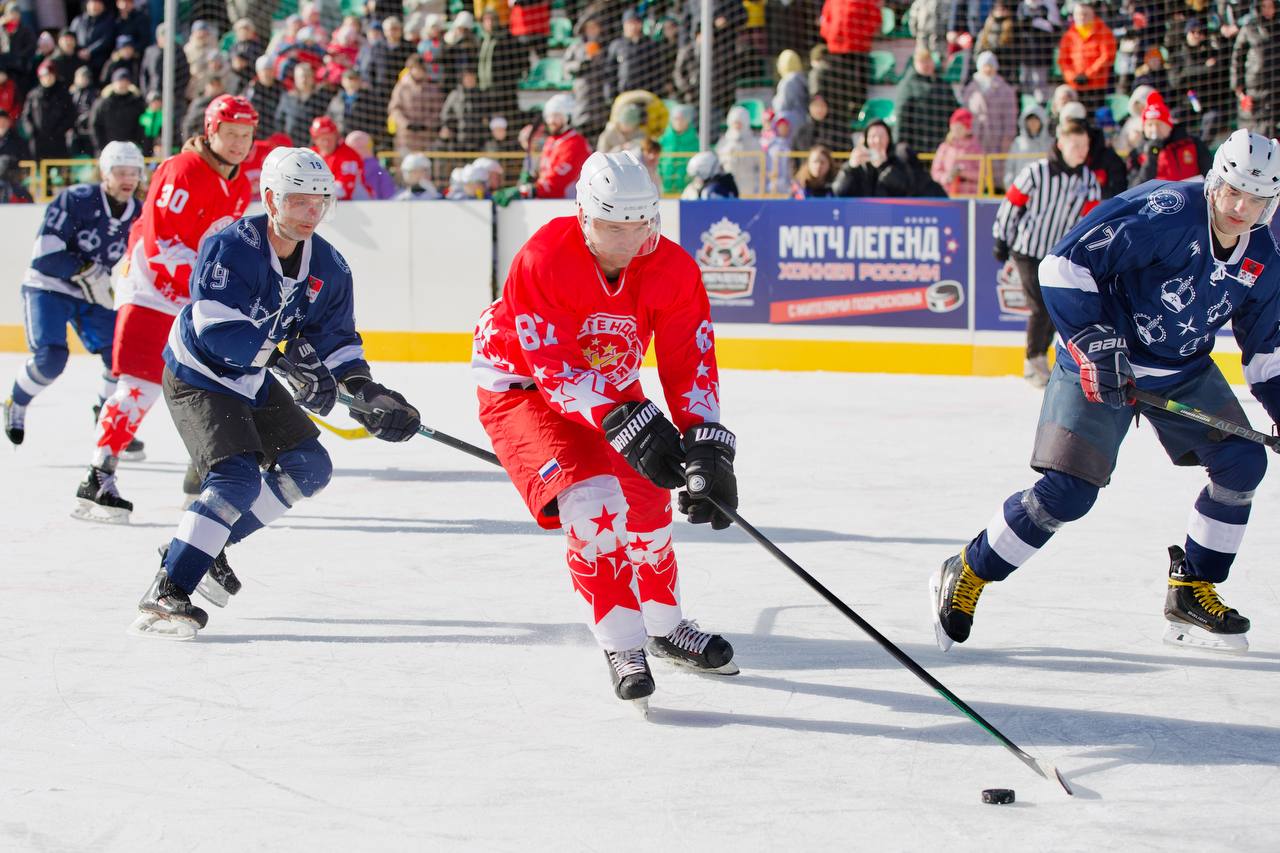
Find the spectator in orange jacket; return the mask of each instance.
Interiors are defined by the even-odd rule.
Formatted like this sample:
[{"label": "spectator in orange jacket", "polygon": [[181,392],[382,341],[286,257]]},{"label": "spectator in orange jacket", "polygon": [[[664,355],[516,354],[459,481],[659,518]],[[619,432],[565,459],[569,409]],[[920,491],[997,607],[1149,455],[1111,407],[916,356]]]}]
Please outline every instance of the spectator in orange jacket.
[{"label": "spectator in orange jacket", "polygon": [[1065,82],[1076,90],[1089,116],[1102,106],[1110,87],[1110,77],[1117,53],[1116,41],[1110,29],[1098,17],[1094,6],[1095,0],[1079,0],[1073,10],[1073,24],[1062,36],[1059,46],[1059,64]]},{"label": "spectator in orange jacket", "polygon": [[865,101],[870,74],[869,54],[874,36],[879,32],[882,23],[881,0],[825,0],[820,17],[820,33],[827,46],[827,59],[830,67],[824,79],[828,84],[821,93],[829,103],[834,118],[846,126],[862,107]]}]

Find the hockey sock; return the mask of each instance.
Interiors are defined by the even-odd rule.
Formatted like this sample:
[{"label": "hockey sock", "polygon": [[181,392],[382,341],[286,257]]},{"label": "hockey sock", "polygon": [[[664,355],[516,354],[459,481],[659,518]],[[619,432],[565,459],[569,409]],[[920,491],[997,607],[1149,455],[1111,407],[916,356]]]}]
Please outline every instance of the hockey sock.
[{"label": "hockey sock", "polygon": [[69,352],[65,347],[55,346],[41,346],[26,363],[23,369],[14,380],[11,395],[15,405],[28,406],[32,399],[48,387],[64,371]]},{"label": "hockey sock", "polygon": [[641,648],[648,636],[641,613],[638,583],[628,551],[626,525],[627,504],[617,479],[609,474],[590,478],[567,488],[557,498],[561,522],[567,538],[567,559],[573,585],[584,601],[588,624],[598,644],[607,652]]},{"label": "hockey sock", "polygon": [[987,527],[967,546],[966,557],[975,575],[990,582],[1003,580],[1038,552],[1064,523],[1083,517],[1096,499],[1098,487],[1071,475],[1049,471],[1031,489],[1011,495],[988,523]]},{"label": "hockey sock", "polygon": [[254,455],[246,453],[221,461],[214,465],[205,480],[202,492],[184,513],[166,556],[165,565],[170,579],[190,595],[227,543],[235,525],[252,505],[261,490],[262,480]]},{"label": "hockey sock", "polygon": [[1200,493],[1190,513],[1185,548],[1188,572],[1193,576],[1213,583],[1225,581],[1242,541],[1251,510],[1253,491],[1235,491],[1211,482]]},{"label": "hockey sock", "polygon": [[671,539],[672,528],[669,524],[658,530],[645,532],[628,530],[628,554],[636,569],[641,610],[647,634],[651,636],[667,636],[682,620],[677,565]]},{"label": "hockey sock", "polygon": [[128,375],[121,375],[117,381],[115,390],[105,401],[99,414],[97,429],[97,444],[93,464],[99,467],[107,457],[118,456],[133,440],[142,419],[159,397],[161,390],[159,384]]},{"label": "hockey sock", "polygon": [[109,367],[103,369],[101,376],[101,381],[98,392],[98,406],[103,406],[106,402],[115,392],[117,385],[117,381]]},{"label": "hockey sock", "polygon": [[281,517],[300,500],[317,495],[331,479],[332,463],[327,453],[317,439],[311,439],[281,454],[272,468],[262,474],[262,487],[248,512],[243,513],[232,528],[230,543],[235,544]]}]

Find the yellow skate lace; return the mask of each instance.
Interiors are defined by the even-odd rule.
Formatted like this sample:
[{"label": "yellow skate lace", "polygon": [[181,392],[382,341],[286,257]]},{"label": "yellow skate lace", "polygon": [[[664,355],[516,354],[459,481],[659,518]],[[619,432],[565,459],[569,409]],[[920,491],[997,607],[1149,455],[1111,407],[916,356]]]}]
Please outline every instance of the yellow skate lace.
[{"label": "yellow skate lace", "polygon": [[951,596],[951,603],[953,608],[970,616],[974,615],[979,598],[985,586],[989,582],[975,575],[968,565],[965,554],[961,552],[962,570]]},{"label": "yellow skate lace", "polygon": [[1221,600],[1213,583],[1202,581],[1181,581],[1170,579],[1168,584],[1172,587],[1190,587],[1198,603],[1212,616],[1219,617],[1229,609]]}]

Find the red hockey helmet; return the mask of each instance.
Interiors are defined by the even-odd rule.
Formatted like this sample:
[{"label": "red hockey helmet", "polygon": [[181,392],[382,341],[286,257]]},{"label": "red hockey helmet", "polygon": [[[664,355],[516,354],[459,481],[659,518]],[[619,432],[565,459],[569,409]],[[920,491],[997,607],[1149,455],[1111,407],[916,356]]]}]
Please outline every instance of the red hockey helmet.
[{"label": "red hockey helmet", "polygon": [[259,114],[246,98],[225,94],[214,98],[206,108],[204,116],[204,129],[206,138],[211,138],[222,123],[245,124],[255,128],[259,123]]},{"label": "red hockey helmet", "polygon": [[310,126],[310,135],[313,141],[322,136],[330,134],[337,135],[339,131],[337,124],[332,118],[326,115],[315,117]]}]

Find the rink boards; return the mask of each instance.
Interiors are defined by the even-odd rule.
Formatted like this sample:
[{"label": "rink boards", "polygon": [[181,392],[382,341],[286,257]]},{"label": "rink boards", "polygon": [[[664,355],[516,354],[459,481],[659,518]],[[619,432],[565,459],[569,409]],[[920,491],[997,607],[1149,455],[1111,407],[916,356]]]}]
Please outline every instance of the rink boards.
[{"label": "rink boards", "polygon": [[[757,201],[698,203],[662,201],[663,234],[681,243],[702,263],[716,322],[719,360],[723,368],[989,376],[1021,373],[1023,315],[1016,286],[990,258],[988,237],[994,204],[962,201]],[[370,358],[384,361],[467,362],[474,324],[503,279],[512,257],[530,234],[553,217],[573,213],[573,202],[529,201],[498,208],[485,201],[342,203],[322,233],[343,252],[355,272],[357,317]],[[0,205],[0,232],[7,236],[0,267],[12,295],[0,301],[0,351],[25,351],[19,290],[44,205]],[[1232,382],[1243,381],[1234,339],[1220,335],[1215,356]]]}]

